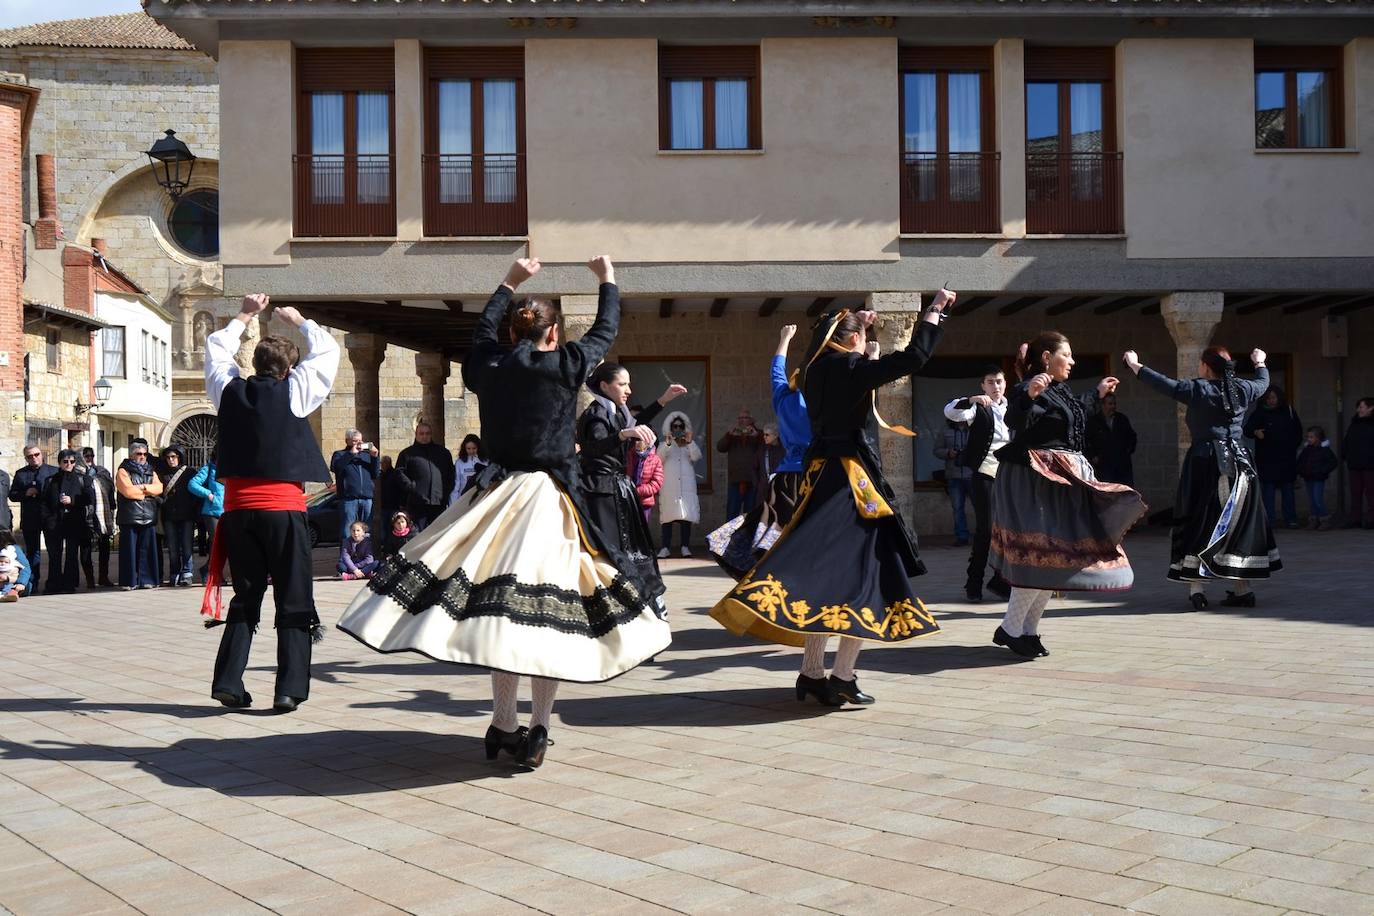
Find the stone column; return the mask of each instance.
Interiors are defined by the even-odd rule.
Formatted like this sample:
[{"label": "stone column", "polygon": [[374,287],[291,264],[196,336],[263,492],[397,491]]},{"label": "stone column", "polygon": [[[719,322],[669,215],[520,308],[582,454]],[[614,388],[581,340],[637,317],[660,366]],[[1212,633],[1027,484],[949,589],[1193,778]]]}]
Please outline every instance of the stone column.
[{"label": "stone column", "polygon": [[[1201,354],[1210,344],[1212,336],[1221,321],[1224,307],[1224,294],[1220,292],[1176,292],[1163,297],[1161,304],[1161,315],[1176,346],[1176,362],[1173,374],[1177,379],[1195,379]],[[1177,453],[1180,467],[1190,439],[1185,422],[1185,407],[1177,404]]]},{"label": "stone column", "polygon": [[386,341],[381,335],[369,333],[346,333],[344,341],[354,378],[354,417],[353,424],[362,434],[365,441],[371,441],[381,448],[380,433],[380,393],[379,370],[386,354]]},{"label": "stone column", "polygon": [[398,240],[417,240],[423,237],[423,190],[422,165],[424,117],[424,94],[427,83],[423,76],[423,54],[419,39],[399,39],[394,42],[394,59],[395,73],[394,92],[396,223]]},{"label": "stone column", "polygon": [[415,370],[421,381],[421,416],[431,426],[434,442],[445,445],[444,387],[450,373],[450,362],[443,354],[435,352],[417,352],[415,356]]},{"label": "stone column", "polygon": [[[576,294],[568,294],[560,297],[562,313],[561,341],[577,341],[589,331],[595,320],[598,302],[598,295]],[[584,385],[579,392],[575,413],[579,416],[591,402],[591,395]]]},{"label": "stone column", "polygon": [[[920,316],[921,300],[919,293],[875,292],[868,296],[866,308],[878,311],[877,337],[883,355],[907,347]],[[881,457],[884,474],[897,494],[900,510],[910,525],[914,520],[914,500],[913,475],[916,440],[905,436],[883,432],[880,439]],[[910,378],[903,378],[877,391],[876,405],[879,412],[889,424],[911,427],[913,423],[912,388]]]}]

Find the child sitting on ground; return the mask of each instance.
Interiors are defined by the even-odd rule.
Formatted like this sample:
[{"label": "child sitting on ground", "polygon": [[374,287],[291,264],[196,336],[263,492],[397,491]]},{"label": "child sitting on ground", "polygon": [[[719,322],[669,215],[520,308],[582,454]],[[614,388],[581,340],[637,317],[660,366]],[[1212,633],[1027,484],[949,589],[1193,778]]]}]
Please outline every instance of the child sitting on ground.
[{"label": "child sitting on ground", "polygon": [[366,524],[357,520],[350,527],[350,536],[341,547],[338,569],[341,579],[348,580],[370,578],[380,564],[374,555],[372,542]]},{"label": "child sitting on ground", "polygon": [[390,528],[383,540],[382,559],[386,560],[399,553],[402,547],[414,537],[416,532],[407,514],[403,511],[398,511],[392,515]]},{"label": "child sitting on ground", "polygon": [[18,556],[18,551],[12,530],[0,528],[0,601],[11,602],[18,600],[18,594],[14,590],[20,579],[20,575],[24,565]]}]

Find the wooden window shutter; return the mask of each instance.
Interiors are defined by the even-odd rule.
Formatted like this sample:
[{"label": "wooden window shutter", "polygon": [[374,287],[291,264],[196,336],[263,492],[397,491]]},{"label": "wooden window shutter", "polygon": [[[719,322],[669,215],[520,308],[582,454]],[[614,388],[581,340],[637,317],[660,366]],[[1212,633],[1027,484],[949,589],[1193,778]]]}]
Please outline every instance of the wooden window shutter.
[{"label": "wooden window shutter", "polygon": [[524,74],[524,46],[485,46],[460,48],[450,47],[426,47],[425,52],[425,65],[427,78],[434,79],[522,79]]},{"label": "wooden window shutter", "polygon": [[1024,71],[1026,80],[1077,80],[1109,82],[1113,80],[1115,68],[1115,50],[1111,48],[1057,48],[1032,46],[1025,49]]},{"label": "wooden window shutter", "polygon": [[926,46],[902,46],[899,50],[899,69],[904,72],[945,70],[946,71],[992,71],[992,50],[990,46],[957,48]]},{"label": "wooden window shutter", "polygon": [[733,78],[755,79],[759,74],[759,46],[661,46],[659,48],[659,67],[661,76],[668,79]]},{"label": "wooden window shutter", "polygon": [[394,49],[387,48],[297,48],[296,53],[298,88],[304,92],[353,91],[393,91],[395,78]]}]

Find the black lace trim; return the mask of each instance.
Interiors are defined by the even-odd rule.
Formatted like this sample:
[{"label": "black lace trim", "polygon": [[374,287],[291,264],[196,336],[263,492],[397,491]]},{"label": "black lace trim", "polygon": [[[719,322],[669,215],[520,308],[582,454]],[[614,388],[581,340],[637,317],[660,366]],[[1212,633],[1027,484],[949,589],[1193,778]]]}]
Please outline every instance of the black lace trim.
[{"label": "black lace trim", "polygon": [[637,589],[622,575],[618,574],[609,587],[599,587],[587,597],[578,592],[549,585],[524,584],[508,573],[474,584],[460,567],[449,579],[441,579],[422,563],[410,561],[398,554],[387,560],[368,583],[371,590],[398,603],[409,613],[417,615],[437,605],[456,621],[489,616],[504,617],[525,625],[551,628],[564,633],[599,638],[641,615],[645,603]]}]

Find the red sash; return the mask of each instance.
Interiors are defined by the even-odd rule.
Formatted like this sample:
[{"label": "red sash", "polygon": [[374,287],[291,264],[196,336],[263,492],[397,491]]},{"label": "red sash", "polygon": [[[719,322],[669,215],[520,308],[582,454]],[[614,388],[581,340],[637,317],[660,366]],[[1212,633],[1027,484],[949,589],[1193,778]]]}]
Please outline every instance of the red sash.
[{"label": "red sash", "polygon": [[[304,512],[306,508],[302,483],[252,478],[229,478],[225,480],[225,512],[250,509],[269,511],[289,511]],[[222,623],[226,617],[221,598],[222,573],[227,561],[227,546],[221,526],[217,526],[211,547],[202,603],[200,611],[206,626]]]}]

